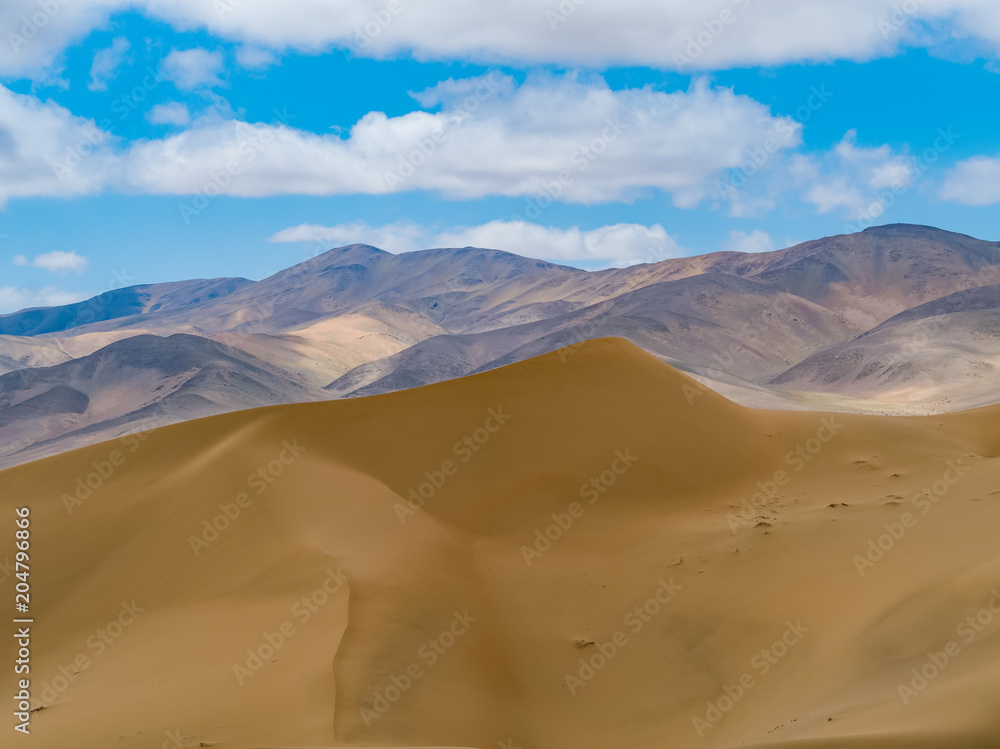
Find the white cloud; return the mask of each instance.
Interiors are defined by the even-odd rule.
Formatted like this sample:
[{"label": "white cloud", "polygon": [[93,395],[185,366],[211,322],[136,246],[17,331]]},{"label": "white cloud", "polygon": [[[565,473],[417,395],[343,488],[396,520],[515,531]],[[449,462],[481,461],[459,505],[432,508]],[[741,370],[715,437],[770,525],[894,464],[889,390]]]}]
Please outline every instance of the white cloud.
[{"label": "white cloud", "polygon": [[984,206],[1000,203],[1000,157],[993,158],[981,155],[959,162],[947,175],[940,191],[940,197],[945,200],[972,206]]},{"label": "white cloud", "polygon": [[462,247],[471,246],[507,251],[524,256],[596,267],[624,266],[639,263],[655,262],[684,254],[682,249],[661,225],[616,224],[590,230],[554,228],[526,222],[496,220],[480,226],[456,227],[442,231],[407,222],[396,223],[375,227],[361,222],[328,226],[305,224],[280,231],[270,238],[273,242],[319,242],[328,247],[365,243],[393,252],[403,252],[435,247]]},{"label": "white cloud", "polygon": [[[852,130],[829,152],[815,155],[800,154],[801,124],[774,115],[762,103],[697,79],[688,91],[664,92],[648,88],[613,91],[600,78],[536,75],[519,85],[509,77],[497,73],[467,80],[449,80],[413,96],[440,111],[419,110],[395,117],[370,111],[345,134],[315,134],[294,128],[294,113],[278,113],[288,124],[245,123],[220,108],[165,138],[137,141],[127,148],[109,133],[55,104],[0,88],[0,204],[12,197],[83,195],[110,189],[139,193],[189,196],[189,202],[218,194],[237,196],[383,194],[405,191],[431,191],[462,200],[498,195],[523,199],[508,218],[537,223],[552,202],[588,204],[629,200],[661,191],[681,207],[695,207],[707,198],[719,202],[720,179],[746,167],[748,156],[766,144],[771,154],[746,187],[724,197],[733,216],[765,214],[791,191],[823,213],[841,209],[850,219],[873,219],[923,175],[918,161],[887,146],[863,147]],[[170,102],[154,107],[147,116],[153,123],[185,127],[191,116],[184,104]],[[989,159],[962,163],[963,174],[983,173],[980,196],[960,200],[992,202]],[[959,179],[950,179],[943,196],[959,200]]]},{"label": "white cloud", "polygon": [[830,152],[814,158],[800,157],[794,170],[808,186],[803,200],[814,205],[820,214],[842,208],[850,219],[872,219],[881,215],[906,190],[919,178],[920,173],[912,157],[894,152],[889,145],[867,148],[857,146],[857,132],[851,129]]},{"label": "white cloud", "polygon": [[198,48],[184,50],[172,50],[163,61],[163,73],[180,89],[186,91],[213,87],[221,84],[221,75],[223,71],[223,59],[221,53]]},{"label": "white cloud", "polygon": [[65,291],[52,286],[49,286],[36,290],[8,286],[0,288],[0,314],[7,314],[28,308],[58,306],[78,302],[88,298],[90,294]]},{"label": "white cloud", "polygon": [[59,0],[49,3],[42,3],[37,0],[4,0],[0,5],[0,75],[11,77],[25,76],[40,79],[46,78],[58,64],[63,50],[85,37],[94,29],[104,25],[110,13],[127,6],[127,0]]},{"label": "white cloud", "polygon": [[319,243],[326,247],[336,247],[359,243],[368,244],[393,253],[400,253],[426,248],[429,234],[424,227],[408,222],[393,223],[374,227],[364,222],[354,222],[331,226],[304,224],[288,228],[278,232],[269,239],[273,242],[286,243],[304,242]]},{"label": "white cloud", "polygon": [[513,92],[516,83],[512,78],[499,76],[494,73],[481,76],[461,79],[450,78],[422,91],[416,92],[408,92],[410,96],[426,109],[432,109],[438,106],[461,101],[467,97],[476,97],[478,89],[484,85],[494,91],[508,95]]},{"label": "white cloud", "polygon": [[[54,251],[37,256],[31,261],[31,265],[57,274],[76,273],[81,273],[88,267],[88,261],[86,257],[79,255],[74,251]],[[14,260],[14,265],[28,265],[28,260],[22,255],[17,255]]]},{"label": "white cloud", "polygon": [[1000,8],[987,0],[918,0],[911,14],[900,9],[900,0],[771,0],[766,3],[749,0],[661,0],[653,5],[647,0],[618,0],[614,3],[538,0],[472,3],[453,0],[400,0],[394,14],[388,4],[351,0],[288,0],[278,6],[270,0],[222,1],[229,13],[203,0],[143,0],[149,12],[181,26],[200,25],[221,36],[266,47],[315,51],[337,46],[349,48],[357,55],[383,57],[411,51],[419,58],[472,60],[482,62],[514,61],[592,67],[620,64],[672,68],[707,69],[841,59],[864,60],[891,53],[902,47],[975,37],[1000,48]]},{"label": "white cloud", "polygon": [[682,253],[677,244],[659,224],[650,227],[634,224],[618,224],[591,230],[552,228],[522,221],[493,221],[481,226],[458,228],[438,235],[433,243],[438,246],[457,247],[472,246],[503,250],[521,255],[553,261],[570,262],[601,267],[620,266],[659,261],[671,257],[679,257]]},{"label": "white cloud", "polygon": [[76,116],[54,102],[43,102],[34,97],[14,93],[0,85],[0,206],[13,197],[56,196],[72,196],[97,192],[117,178],[118,170],[118,156],[113,148],[113,137],[99,129],[93,121]]},{"label": "white cloud", "polygon": [[257,70],[263,69],[272,66],[276,62],[277,58],[274,52],[264,48],[253,46],[240,46],[236,52],[236,58],[239,65],[246,69]]},{"label": "white cloud", "polygon": [[169,125],[181,127],[190,123],[191,117],[188,108],[185,104],[178,102],[167,102],[161,104],[155,105],[148,113],[146,117],[150,123],[160,125]]},{"label": "white cloud", "polygon": [[112,79],[123,62],[131,46],[127,39],[120,37],[113,40],[111,47],[100,50],[95,54],[90,72],[91,80],[88,87],[91,91],[107,91],[107,82]]},{"label": "white cloud", "polygon": [[723,248],[728,251],[749,253],[768,252],[776,249],[773,238],[768,234],[760,230],[755,230],[750,233],[737,230],[732,230]]},{"label": "white cloud", "polygon": [[[458,0],[399,0],[397,13],[389,10],[390,3],[361,0],[174,0],[55,0],[44,5],[34,0],[5,0],[0,6],[0,27],[20,40],[0,45],[0,74],[34,73],[55,65],[62,50],[104,24],[112,12],[134,9],[173,24],[179,30],[202,28],[219,37],[263,49],[317,52],[340,46],[356,55],[380,58],[410,52],[420,59],[452,59],[486,62],[548,63],[591,68],[620,64],[698,70],[843,59],[866,60],[910,47],[979,43],[1000,51],[1000,6],[989,0],[914,0],[911,14],[899,0],[775,0],[764,3],[750,0],[659,0],[618,0],[614,3],[540,0],[471,3]],[[34,25],[31,19],[44,7],[44,25]]]},{"label": "white cloud", "polygon": [[[689,91],[666,93],[647,88],[613,91],[602,81],[584,82],[574,77],[536,77],[517,87],[506,77],[495,74],[489,83],[479,78],[471,95],[464,86],[439,87],[435,95],[443,103],[440,113],[419,111],[391,118],[377,111],[365,115],[346,136],[309,134],[290,127],[228,121],[203,124],[164,140],[138,143],[130,153],[129,180],[145,192],[194,194],[221,180],[226,194],[248,196],[287,194],[380,194],[408,190],[433,190],[454,198],[475,198],[489,195],[542,196],[538,203],[524,206],[528,212],[552,200],[585,203],[631,199],[657,188],[671,194],[678,205],[693,206],[707,195],[714,175],[741,162],[743,152],[760,142],[773,138],[780,149],[799,145],[801,127],[785,118],[773,117],[766,107],[750,98],[699,81]],[[231,179],[215,180],[233,164],[240,168]]]}]

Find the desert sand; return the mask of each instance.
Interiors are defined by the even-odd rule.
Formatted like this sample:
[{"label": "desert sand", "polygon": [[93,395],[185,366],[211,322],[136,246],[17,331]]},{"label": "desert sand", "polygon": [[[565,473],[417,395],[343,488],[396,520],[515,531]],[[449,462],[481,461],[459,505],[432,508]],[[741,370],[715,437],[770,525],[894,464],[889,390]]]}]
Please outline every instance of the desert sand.
[{"label": "desert sand", "polygon": [[[459,380],[373,397],[262,408],[189,421],[0,471],[0,538],[13,538],[15,507],[31,507],[33,608],[32,733],[17,745],[48,748],[432,746],[536,749],[608,747],[956,748],[1000,747],[1000,439],[998,406],[928,418],[756,410],[736,405],[624,340],[605,337]],[[13,597],[12,576],[0,588]]]}]

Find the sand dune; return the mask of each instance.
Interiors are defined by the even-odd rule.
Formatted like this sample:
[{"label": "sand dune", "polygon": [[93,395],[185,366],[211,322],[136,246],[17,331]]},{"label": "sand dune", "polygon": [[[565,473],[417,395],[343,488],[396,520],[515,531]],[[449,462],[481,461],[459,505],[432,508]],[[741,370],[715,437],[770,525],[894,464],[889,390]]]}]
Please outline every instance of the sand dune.
[{"label": "sand dune", "polygon": [[620,339],[600,339],[472,377],[384,396],[258,409],[187,422],[0,472],[0,533],[11,535],[16,505],[33,508],[34,688],[39,707],[27,745],[41,747],[332,747],[336,746],[689,747],[994,747],[1000,744],[1000,557],[994,537],[1000,514],[1000,408],[935,417],[896,417],[757,411],[739,407]]}]

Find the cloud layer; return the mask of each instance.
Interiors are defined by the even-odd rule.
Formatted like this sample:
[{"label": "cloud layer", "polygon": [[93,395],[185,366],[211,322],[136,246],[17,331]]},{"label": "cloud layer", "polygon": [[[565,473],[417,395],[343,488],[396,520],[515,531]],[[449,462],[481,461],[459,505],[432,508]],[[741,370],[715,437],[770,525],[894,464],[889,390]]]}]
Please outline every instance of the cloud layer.
[{"label": "cloud layer", "polygon": [[318,243],[325,248],[356,243],[365,243],[396,253],[438,247],[462,247],[471,246],[508,251],[524,256],[594,268],[615,267],[654,262],[684,254],[683,250],[661,225],[617,224],[584,231],[577,227],[557,228],[516,220],[512,221],[493,221],[483,225],[470,227],[455,227],[441,231],[409,222],[373,226],[360,222],[328,226],[305,224],[285,229],[270,237],[273,242],[301,242]]},{"label": "cloud layer", "polygon": [[941,189],[941,197],[946,200],[972,206],[984,206],[1000,203],[1000,157],[978,156],[958,163],[949,173]]},{"label": "cloud layer", "polygon": [[184,29],[206,29],[217,37],[247,43],[259,49],[317,51],[343,47],[360,56],[379,57],[410,53],[419,58],[579,66],[642,65],[668,69],[699,70],[841,59],[866,60],[909,46],[927,46],[953,41],[979,45],[995,54],[1000,50],[1000,6],[990,0],[773,0],[704,0],[695,4],[689,0],[618,0],[614,4],[581,0],[511,0],[501,3],[472,3],[461,0],[290,0],[105,0],[6,0],[0,10],[0,29],[8,30],[9,43],[0,47],[0,75],[37,71],[53,65],[62,50],[105,22],[112,13],[133,8]]},{"label": "cloud layer", "polygon": [[[2,183],[0,197],[96,192],[110,187],[153,194],[266,196],[285,194],[381,194],[424,189],[463,199],[497,195],[538,198],[542,207],[555,200],[582,204],[631,199],[657,189],[670,194],[677,205],[693,206],[708,195],[719,172],[737,166],[749,150],[769,141],[778,149],[794,148],[800,141],[800,125],[788,119],[773,116],[765,106],[745,96],[699,82],[688,91],[666,93],[647,88],[613,91],[601,80],[582,81],[573,76],[533,78],[519,86],[505,76],[493,74],[482,78],[444,84],[420,96],[425,103],[441,104],[438,112],[417,111],[391,118],[377,111],[364,116],[346,136],[320,135],[295,129],[292,113],[276,113],[287,122],[258,123],[213,119],[194,123],[189,129],[162,139],[141,141],[126,149],[114,150],[111,136],[61,108],[0,89],[0,124],[8,123],[18,148],[8,149],[19,158],[8,165],[24,184]],[[157,122],[181,124],[180,111],[156,110]]]}]

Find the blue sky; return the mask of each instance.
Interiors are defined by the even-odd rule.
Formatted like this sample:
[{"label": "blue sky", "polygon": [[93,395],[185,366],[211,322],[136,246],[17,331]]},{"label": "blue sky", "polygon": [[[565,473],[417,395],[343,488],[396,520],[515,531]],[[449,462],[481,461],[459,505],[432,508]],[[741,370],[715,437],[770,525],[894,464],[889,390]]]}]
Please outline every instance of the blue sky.
[{"label": "blue sky", "polygon": [[1000,192],[1000,61],[1000,8],[983,0],[843,0],[707,0],[703,2],[628,0],[513,0],[505,4],[458,3],[454,0],[204,0],[9,0],[0,13],[0,312],[79,299],[125,284],[235,275],[258,279],[330,247],[362,240],[392,251],[476,244],[592,269],[728,249],[760,251],[882,223],[919,222],[995,240]]}]

